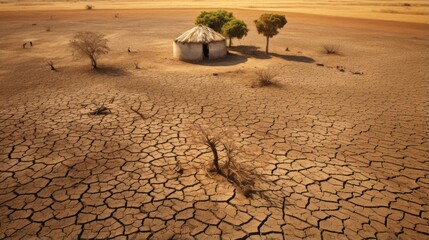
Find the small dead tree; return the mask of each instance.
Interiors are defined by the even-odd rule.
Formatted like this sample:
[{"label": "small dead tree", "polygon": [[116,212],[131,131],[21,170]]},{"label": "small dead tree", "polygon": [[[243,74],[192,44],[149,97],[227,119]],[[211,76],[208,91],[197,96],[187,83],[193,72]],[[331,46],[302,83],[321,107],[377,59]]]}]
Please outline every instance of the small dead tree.
[{"label": "small dead tree", "polygon": [[54,65],[53,61],[48,61],[47,63],[50,67],[52,71],[57,71]]},{"label": "small dead tree", "polygon": [[98,68],[97,67],[97,60],[100,55],[107,54],[110,49],[107,45],[108,41],[103,34],[91,32],[78,32],[73,38],[70,42],[70,46],[74,52],[83,57],[87,57],[91,60],[91,64],[94,69]]},{"label": "small dead tree", "polygon": [[[255,181],[262,178],[258,175],[251,172],[253,171],[241,164],[239,164],[236,160],[242,152],[239,149],[231,140],[228,132],[224,131],[219,132],[216,134],[196,124],[195,129],[197,133],[195,137],[198,143],[203,144],[208,147],[209,147],[213,155],[213,166],[215,171],[243,192],[244,196],[251,198],[255,194],[259,192],[255,190]],[[226,160],[221,164],[219,161],[219,155],[220,151],[225,152]]]},{"label": "small dead tree", "polygon": [[213,155],[213,166],[214,166],[217,173],[221,175],[225,175],[224,174],[219,164],[219,160],[218,147],[221,143],[222,135],[223,137],[223,132],[216,134],[214,134],[205,129],[201,126],[197,124],[196,123],[195,127],[198,132],[197,141],[199,143],[205,145],[210,148],[211,151]]}]

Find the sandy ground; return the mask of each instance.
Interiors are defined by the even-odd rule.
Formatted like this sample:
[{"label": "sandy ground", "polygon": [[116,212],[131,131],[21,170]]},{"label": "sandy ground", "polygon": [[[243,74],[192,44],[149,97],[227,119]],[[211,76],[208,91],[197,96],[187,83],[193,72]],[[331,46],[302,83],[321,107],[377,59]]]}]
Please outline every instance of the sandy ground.
[{"label": "sandy ground", "polygon": [[426,0],[386,0],[382,1],[378,0],[343,0],[339,1],[325,0],[238,0],[231,1],[219,0],[112,0],[97,0],[93,1],[81,0],[2,0],[0,3],[0,9],[7,10],[72,10],[78,10],[85,9],[86,5],[91,5],[96,9],[168,9],[173,7],[178,8],[194,8],[198,9],[207,8],[233,8],[253,10],[261,10],[306,13],[325,15],[371,19],[388,20],[407,22],[429,23],[429,2]]},{"label": "sandy ground", "polygon": [[[234,14],[248,23],[252,30],[246,38],[235,41],[227,60],[197,64],[185,63],[172,59],[172,40],[190,27],[199,10],[186,9],[164,10],[27,11],[21,12],[8,11],[0,13],[0,204],[0,238],[110,238],[125,236],[135,239],[220,239],[303,239],[428,239],[429,225],[428,84],[429,42],[428,25],[289,13],[287,26],[271,42],[271,58],[260,52],[264,47],[264,38],[256,33],[252,21],[260,15],[260,11],[234,10]],[[241,153],[236,158],[237,164],[257,178],[253,198],[246,198],[241,190],[218,176],[210,175],[206,170],[212,157],[208,149],[193,140],[191,128],[195,122],[216,132],[227,131]],[[100,60],[101,72],[91,71],[87,60],[74,58],[67,46],[74,33],[83,30],[99,31],[107,35],[111,52]],[[273,67],[279,72],[276,85],[264,88],[252,88],[256,68]],[[332,42],[341,46],[341,55],[324,55],[321,45]],[[87,114],[103,104],[111,109],[111,114],[99,117]],[[59,71],[49,71],[48,60],[53,60]],[[22,42],[34,42],[33,48],[22,49]],[[225,152],[220,148],[221,163],[225,162]],[[134,63],[139,63],[142,69],[134,69]]]}]

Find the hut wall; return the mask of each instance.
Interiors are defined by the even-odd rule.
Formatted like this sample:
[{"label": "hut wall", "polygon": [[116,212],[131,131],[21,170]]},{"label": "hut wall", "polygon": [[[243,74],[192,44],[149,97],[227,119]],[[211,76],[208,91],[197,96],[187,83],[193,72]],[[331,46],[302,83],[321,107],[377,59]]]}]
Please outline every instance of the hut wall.
[{"label": "hut wall", "polygon": [[203,58],[203,48],[201,43],[183,43],[173,42],[173,56],[181,60],[188,60],[190,61],[197,60],[201,61]]},{"label": "hut wall", "polygon": [[216,42],[213,42],[209,43],[209,59],[216,59],[224,57],[227,54],[226,41],[220,41]]}]

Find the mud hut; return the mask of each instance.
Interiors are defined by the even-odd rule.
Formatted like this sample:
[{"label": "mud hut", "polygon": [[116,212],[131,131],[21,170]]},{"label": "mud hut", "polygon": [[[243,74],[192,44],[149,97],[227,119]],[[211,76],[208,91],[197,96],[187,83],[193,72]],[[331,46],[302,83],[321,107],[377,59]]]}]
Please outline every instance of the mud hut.
[{"label": "mud hut", "polygon": [[216,59],[224,57],[227,53],[226,44],[226,40],[221,34],[216,32],[212,29],[203,25],[199,25],[185,32],[177,38],[175,40],[173,43],[173,53],[174,57],[181,60],[190,61],[201,61],[205,59],[210,59],[208,60]]}]

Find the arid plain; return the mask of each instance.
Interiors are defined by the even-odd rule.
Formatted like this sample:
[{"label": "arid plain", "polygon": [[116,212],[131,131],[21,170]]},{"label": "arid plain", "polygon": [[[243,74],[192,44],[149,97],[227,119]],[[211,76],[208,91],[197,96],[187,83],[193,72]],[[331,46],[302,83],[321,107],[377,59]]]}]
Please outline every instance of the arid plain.
[{"label": "arid plain", "polygon": [[[79,238],[188,239],[429,239],[429,107],[429,26],[420,20],[413,23],[284,12],[289,23],[270,42],[270,57],[263,53],[265,38],[257,33],[252,21],[269,10],[227,9],[248,24],[250,31],[247,37],[234,41],[227,58],[211,62],[187,63],[172,58],[172,41],[192,26],[195,18],[204,8],[112,10],[106,9],[82,10],[8,10],[0,14],[0,239],[75,239]],[[240,188],[207,170],[212,158],[210,150],[195,141],[193,128],[197,123],[214,132],[226,131],[228,139],[240,150],[235,161],[255,178],[254,195],[246,197]],[[101,70],[94,72],[86,59],[75,59],[68,46],[70,40],[77,31],[93,31],[106,34],[111,51],[99,60]],[[252,87],[256,70],[267,66],[279,72],[275,85],[262,88]],[[325,44],[340,45],[340,55],[326,55],[321,47]],[[102,104],[112,111],[105,116],[88,114]],[[50,71],[47,61],[53,61],[58,71]],[[220,148],[220,162],[225,163],[225,150]],[[22,44],[30,41],[34,44],[23,49]]]}]

